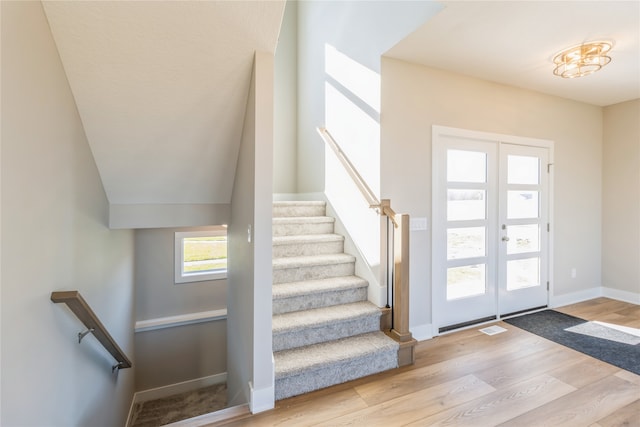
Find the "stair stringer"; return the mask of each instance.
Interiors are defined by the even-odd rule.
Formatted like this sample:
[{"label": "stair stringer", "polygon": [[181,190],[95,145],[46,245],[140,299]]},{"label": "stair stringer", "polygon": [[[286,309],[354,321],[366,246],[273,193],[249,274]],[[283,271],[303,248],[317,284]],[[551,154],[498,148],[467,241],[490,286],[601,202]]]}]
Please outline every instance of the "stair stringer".
[{"label": "stair stringer", "polygon": [[[368,290],[368,300],[379,307],[385,307],[387,304],[387,287],[381,283],[384,273],[382,266],[383,256],[379,256],[380,263],[375,267],[371,266],[360,249],[355,243],[352,237],[334,208],[325,195],[324,198],[327,204],[327,216],[335,217],[335,233],[344,236],[345,242],[345,247],[344,251],[356,257],[355,272],[356,276],[361,277],[368,281],[369,285]],[[381,254],[380,246],[378,245],[377,252]]]}]

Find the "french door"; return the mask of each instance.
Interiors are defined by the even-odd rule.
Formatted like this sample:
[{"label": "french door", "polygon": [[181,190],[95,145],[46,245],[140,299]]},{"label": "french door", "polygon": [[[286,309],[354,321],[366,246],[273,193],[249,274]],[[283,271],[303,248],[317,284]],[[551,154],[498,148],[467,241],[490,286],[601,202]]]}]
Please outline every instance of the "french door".
[{"label": "french door", "polygon": [[433,169],[432,292],[434,328],[438,333],[475,323],[495,319],[522,311],[545,307],[548,301],[549,253],[549,166],[552,146],[550,141],[484,133],[434,126],[433,143]]}]

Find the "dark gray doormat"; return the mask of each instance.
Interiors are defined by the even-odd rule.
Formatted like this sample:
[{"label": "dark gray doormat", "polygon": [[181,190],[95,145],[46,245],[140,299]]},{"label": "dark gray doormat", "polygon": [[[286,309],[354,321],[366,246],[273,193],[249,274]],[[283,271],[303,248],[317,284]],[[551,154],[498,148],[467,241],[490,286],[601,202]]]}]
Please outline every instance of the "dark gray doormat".
[{"label": "dark gray doormat", "polygon": [[543,311],[503,320],[507,323],[595,358],[618,367],[640,375],[640,345],[632,345],[567,331],[565,329],[587,322],[586,320],[551,310]]}]

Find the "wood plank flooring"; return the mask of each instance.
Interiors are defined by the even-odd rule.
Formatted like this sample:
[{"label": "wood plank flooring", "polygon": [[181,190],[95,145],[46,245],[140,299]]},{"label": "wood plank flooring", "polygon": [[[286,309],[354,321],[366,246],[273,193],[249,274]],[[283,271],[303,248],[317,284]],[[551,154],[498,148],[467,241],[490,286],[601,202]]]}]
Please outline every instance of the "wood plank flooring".
[{"label": "wood plank flooring", "polygon": [[[277,402],[274,410],[233,420],[215,423],[208,426],[435,426],[550,426],[593,427],[640,426],[640,377],[502,322],[495,322],[508,331],[491,337],[480,332],[479,327],[452,333],[419,343],[416,349],[416,364]],[[588,320],[598,320],[640,329],[640,306],[603,298],[599,298],[557,310]]]}]

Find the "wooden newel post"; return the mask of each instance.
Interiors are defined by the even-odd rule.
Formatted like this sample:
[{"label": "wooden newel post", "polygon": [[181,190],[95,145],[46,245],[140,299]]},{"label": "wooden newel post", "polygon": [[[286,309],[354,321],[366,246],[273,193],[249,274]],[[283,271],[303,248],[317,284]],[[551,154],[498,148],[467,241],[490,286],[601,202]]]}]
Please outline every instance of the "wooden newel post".
[{"label": "wooden newel post", "polygon": [[399,358],[399,366],[403,366],[413,364],[415,360],[414,352],[414,348],[417,341],[413,338],[409,328],[409,304],[410,300],[409,279],[409,243],[410,217],[406,214],[396,214],[397,227],[394,234],[394,260],[395,274],[393,286],[394,299],[393,316],[393,328],[389,334],[400,343]]}]

